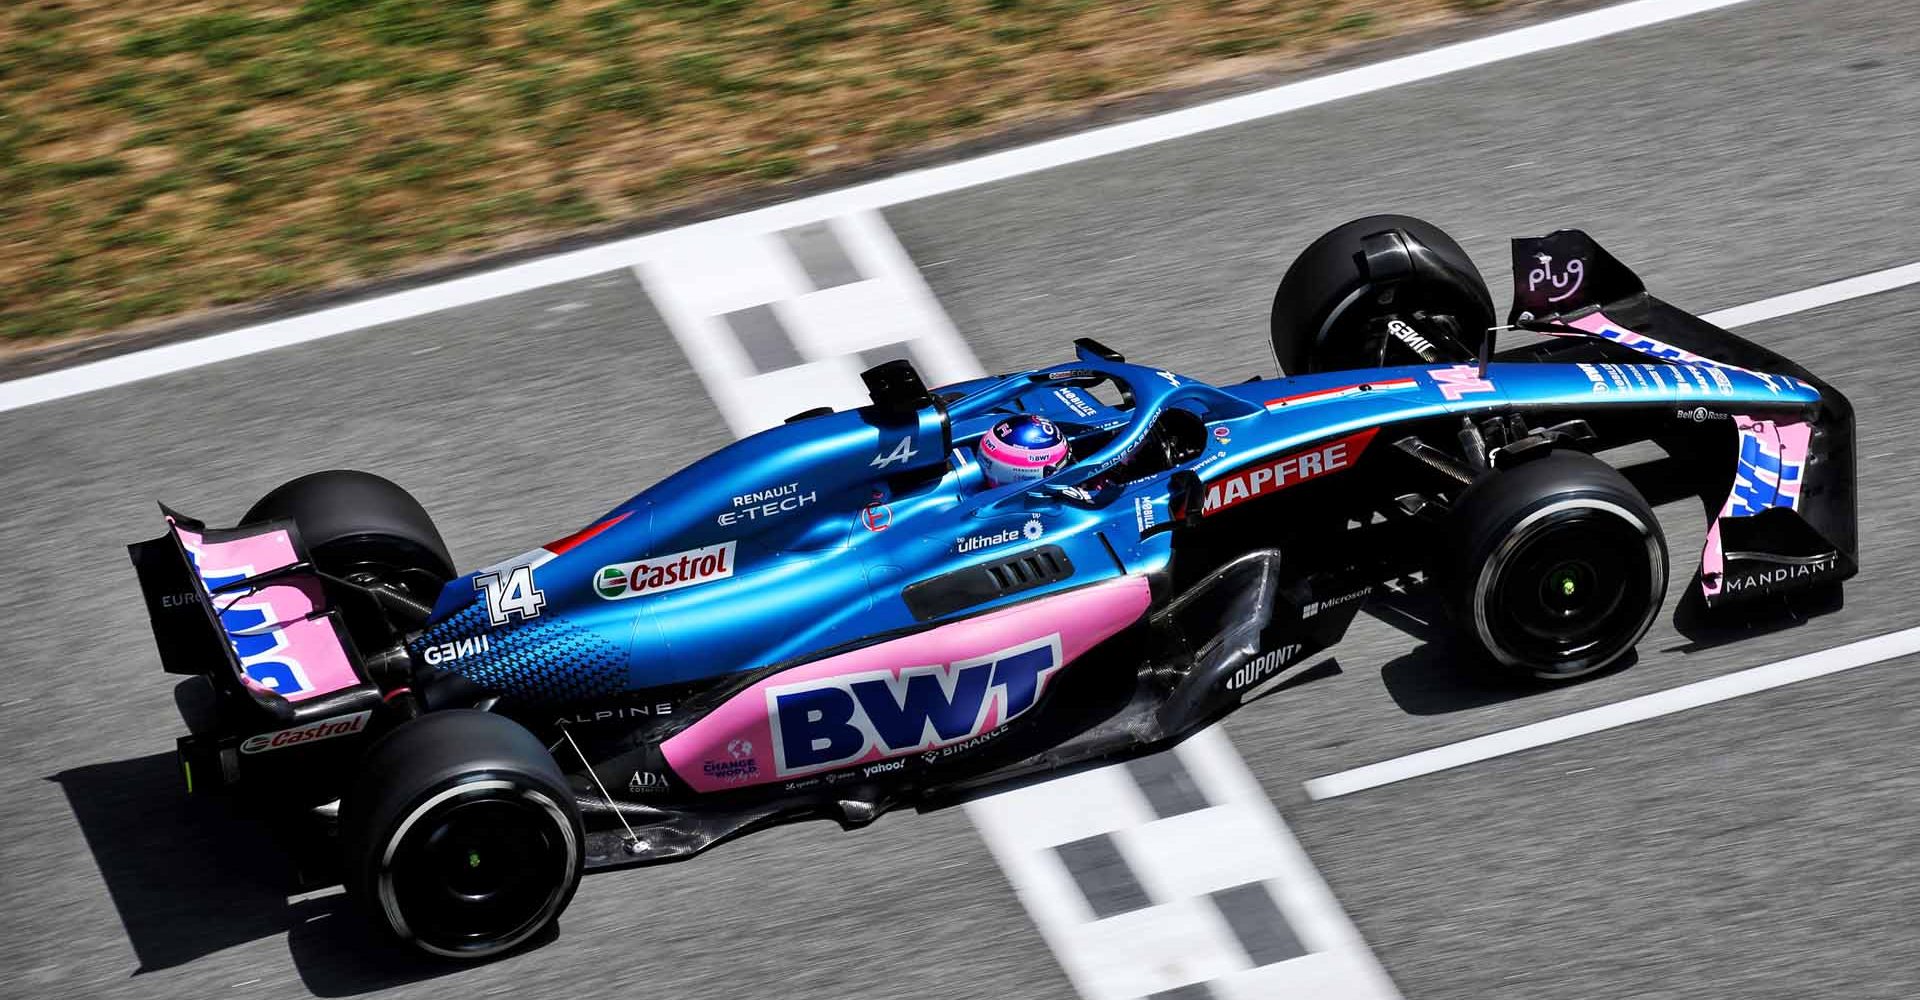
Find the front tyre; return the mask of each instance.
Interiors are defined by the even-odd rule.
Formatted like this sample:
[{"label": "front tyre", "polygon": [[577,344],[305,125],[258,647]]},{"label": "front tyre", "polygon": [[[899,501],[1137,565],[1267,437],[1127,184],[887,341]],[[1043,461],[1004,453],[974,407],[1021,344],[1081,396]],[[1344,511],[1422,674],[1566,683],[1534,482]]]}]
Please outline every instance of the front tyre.
[{"label": "front tyre", "polygon": [[1555,453],[1512,469],[1488,473],[1462,493],[1453,506],[1437,571],[1458,641],[1503,674],[1558,683],[1599,672],[1627,654],[1650,628],[1664,601],[1668,571],[1666,542],[1656,516],[1636,489],[1606,463],[1581,453]]},{"label": "front tyre", "polygon": [[470,709],[427,714],[403,725],[373,747],[354,786],[342,801],[341,826],[348,890],[366,913],[396,939],[435,956],[464,960],[483,959],[515,948],[555,922],[576,891],[584,861],[584,835],[575,800],[556,764],[532,734],[509,719]]}]

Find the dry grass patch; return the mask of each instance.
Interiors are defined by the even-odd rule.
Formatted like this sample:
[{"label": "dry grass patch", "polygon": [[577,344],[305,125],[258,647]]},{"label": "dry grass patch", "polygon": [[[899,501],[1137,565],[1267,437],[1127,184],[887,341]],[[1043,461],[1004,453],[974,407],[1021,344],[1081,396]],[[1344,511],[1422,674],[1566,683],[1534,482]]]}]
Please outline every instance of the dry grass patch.
[{"label": "dry grass patch", "polygon": [[446,255],[477,252],[976,135],[1048,112],[1311,55],[1330,46],[1469,14],[1503,0],[1303,0],[1097,3],[1087,0],[360,0],[19,0],[0,13],[0,341],[20,344],[377,275]]}]

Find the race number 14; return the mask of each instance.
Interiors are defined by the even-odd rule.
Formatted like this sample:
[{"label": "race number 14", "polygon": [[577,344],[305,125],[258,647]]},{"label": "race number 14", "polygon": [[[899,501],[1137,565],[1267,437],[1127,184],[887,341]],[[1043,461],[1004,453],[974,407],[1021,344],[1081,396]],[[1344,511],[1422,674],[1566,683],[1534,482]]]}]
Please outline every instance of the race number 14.
[{"label": "race number 14", "polygon": [[503,578],[501,574],[493,573],[475,576],[474,587],[483,592],[489,621],[494,626],[507,625],[516,615],[522,619],[530,619],[538,616],[545,603],[544,594],[534,586],[531,566],[521,566],[508,571]]}]

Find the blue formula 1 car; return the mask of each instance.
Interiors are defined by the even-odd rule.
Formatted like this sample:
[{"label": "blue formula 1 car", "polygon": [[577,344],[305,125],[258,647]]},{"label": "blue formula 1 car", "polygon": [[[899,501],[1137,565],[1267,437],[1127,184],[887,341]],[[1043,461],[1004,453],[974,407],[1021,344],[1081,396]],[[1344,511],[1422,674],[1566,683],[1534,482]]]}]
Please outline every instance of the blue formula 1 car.
[{"label": "blue formula 1 car", "polygon": [[[588,869],[688,858],[726,837],[785,820],[825,816],[855,827],[900,804],[930,809],[1006,783],[1163,749],[1257,696],[1298,680],[1311,657],[1339,641],[1370,594],[1423,590],[1446,607],[1455,657],[1528,682],[1572,680],[1622,662],[1661,610],[1669,579],[1667,542],[1646,496],[1594,452],[1652,440],[1696,474],[1709,526],[1692,598],[1709,613],[1835,592],[1856,567],[1853,419],[1846,399],[1797,365],[1649,296],[1632,273],[1579,231],[1515,241],[1516,301],[1502,328],[1481,277],[1451,238],[1418,219],[1379,215],[1335,229],[1308,248],[1279,285],[1270,335],[1285,376],[1218,388],[1080,340],[1073,362],[929,390],[905,361],[869,370],[870,406],[808,412],[693,463],[560,541],[460,576],[424,509],[391,482],[360,472],[320,472],[283,485],[226,530],[168,511],[166,533],[132,548],[162,657],[190,734],[178,743],[190,790],[219,789],[332,832],[342,882],[390,934],[435,955],[474,959],[517,946],[554,922]],[[983,471],[983,438],[1018,419],[1060,435],[1062,460],[1004,484]],[[1529,343],[1495,352],[1495,331],[1519,329]]]}]

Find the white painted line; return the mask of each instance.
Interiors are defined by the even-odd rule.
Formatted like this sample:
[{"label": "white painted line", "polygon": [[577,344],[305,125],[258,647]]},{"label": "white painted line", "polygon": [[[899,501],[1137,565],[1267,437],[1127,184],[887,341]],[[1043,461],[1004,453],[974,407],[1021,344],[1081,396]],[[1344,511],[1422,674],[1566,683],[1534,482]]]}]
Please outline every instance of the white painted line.
[{"label": "white painted line", "polygon": [[[1396,989],[1220,728],[1213,726],[1170,751],[1179,757],[1209,806],[1160,820],[1124,766],[1102,768],[975,800],[965,809],[1078,993],[1089,1000],[1122,1000],[1204,982],[1218,998],[1339,997],[1354,1000],[1397,1000]],[[1154,905],[1097,920],[1053,847],[1100,834],[1110,834]],[[1254,967],[1206,894],[1246,883],[1262,883],[1307,954],[1285,961]]]},{"label": "white painted line", "polygon": [[[826,221],[827,235],[858,270],[862,279],[816,290],[780,230],[748,231],[694,225],[662,236],[657,255],[634,266],[650,296],[734,433],[740,437],[777,425],[791,415],[822,404],[857,406],[867,402],[860,353],[904,344],[929,385],[944,385],[985,374],[879,213],[868,211]],[[798,361],[774,371],[759,372],[724,319],[728,313],[770,305]]]},{"label": "white painted line", "polygon": [[[684,228],[770,232],[952,192],[1542,52],[1737,5],[1747,0],[1635,0],[1625,3],[1214,102],[891,177]],[[41,403],[579,279],[658,258],[657,243],[679,238],[680,229],[613,242],[215,335],[99,360],[0,384],[0,412]]]},{"label": "white painted line", "polygon": [[1708,322],[1726,329],[1759,322],[1900,288],[1920,282],[1920,261],[1846,279],[1716,312],[1703,316]]},{"label": "white painted line", "polygon": [[1905,656],[1920,652],[1920,626],[1669,689],[1612,704],[1309,780],[1304,785],[1313,799],[1333,798],[1724,701]]}]

